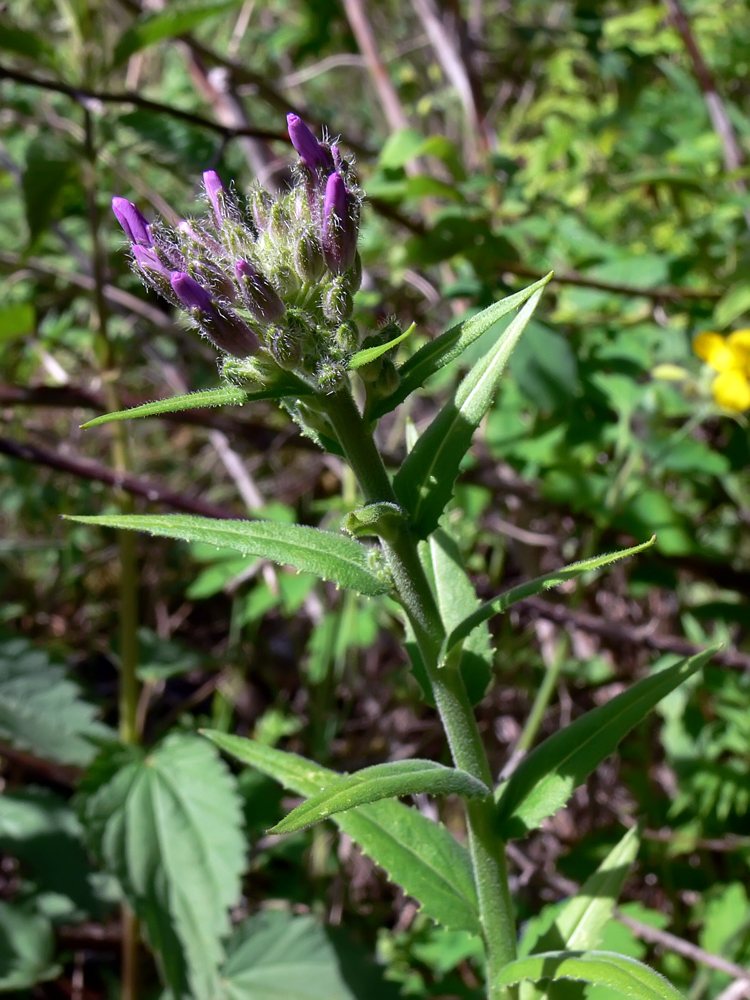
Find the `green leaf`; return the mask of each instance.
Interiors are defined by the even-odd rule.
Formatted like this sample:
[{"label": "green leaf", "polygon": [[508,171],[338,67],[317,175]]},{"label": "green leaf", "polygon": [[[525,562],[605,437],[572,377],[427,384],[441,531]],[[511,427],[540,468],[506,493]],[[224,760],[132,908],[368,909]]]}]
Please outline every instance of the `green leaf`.
[{"label": "green leaf", "polygon": [[353,774],[339,777],[290,813],[268,832],[278,834],[297,831],[352,808],[384,799],[423,793],[434,795],[456,794],[465,797],[480,797],[490,794],[490,790],[480,781],[464,771],[445,766],[429,760],[411,759],[390,762],[361,769]]},{"label": "green leaf", "polygon": [[683,1000],[682,995],[662,976],[634,959],[608,952],[586,951],[555,951],[527,957],[511,962],[503,968],[496,981],[498,985],[511,986],[526,980],[537,982],[544,980],[576,980],[596,985],[607,986],[631,1000]]},{"label": "green leaf", "polygon": [[221,520],[188,515],[105,515],[101,516],[67,516],[69,520],[108,527],[146,531],[154,535],[194,542],[202,542],[295,567],[299,571],[311,573],[366,596],[373,596],[389,592],[391,586],[378,577],[369,567],[367,547],[344,536],[301,525],[267,521],[243,521]]},{"label": "green leaf", "polygon": [[233,385],[228,385],[143,404],[121,411],[102,415],[92,419],[80,426],[84,429],[111,422],[199,408],[230,405],[241,406],[245,403],[268,399],[280,398],[286,395],[300,395],[310,391],[301,383],[291,382],[269,388],[253,391]]},{"label": "green leaf", "polygon": [[228,948],[229,956],[221,974],[221,989],[217,1000],[355,1000],[355,994],[351,992],[342,976],[336,952],[324,930],[312,916],[293,916],[285,911],[267,910],[255,915],[239,926]]},{"label": "green leaf", "polygon": [[[363,852],[384,869],[391,880],[401,886],[405,893],[417,899],[427,916],[452,929],[480,933],[476,894],[468,851],[442,826],[430,820],[418,811],[399,802],[385,800],[358,807],[334,817],[334,822],[359,845]],[[323,768],[297,755],[268,747],[254,741],[209,730],[203,733],[226,752],[259,770],[296,794],[311,796],[340,777],[336,772]]]},{"label": "green leaf", "polygon": [[400,500],[409,511],[418,537],[426,537],[437,526],[438,520],[451,496],[455,479],[462,459],[470,446],[473,433],[492,402],[506,362],[538,304],[546,283],[544,279],[515,318],[509,324],[491,349],[470,371],[457,388],[452,398],[443,407],[409,453],[394,480],[394,487]]},{"label": "green leaf", "polygon": [[112,730],[95,720],[97,708],[81,699],[79,687],[67,679],[64,668],[50,662],[45,652],[35,649],[23,638],[14,638],[0,644],[0,739],[42,758],[69,765],[86,766],[97,753],[92,741],[112,738]]},{"label": "green leaf", "polygon": [[52,68],[56,63],[56,56],[55,49],[35,31],[31,31],[11,24],[0,24],[0,50],[9,51],[26,57],[38,63]]},{"label": "green leaf", "polygon": [[212,997],[217,987],[218,969],[224,958],[222,939],[230,932],[229,908],[239,902],[245,858],[241,803],[234,778],[208,742],[190,735],[174,734],[149,753],[130,760],[107,776],[107,761],[98,763],[107,780],[84,800],[83,817],[92,850],[101,858],[107,871],[117,877],[130,904],[146,926],[152,947],[159,953],[166,980],[176,997]]},{"label": "green leaf", "polygon": [[499,821],[505,839],[516,838],[539,826],[542,820],[564,806],[577,786],[614,750],[625,735],[646,716],[656,703],[699,669],[712,657],[720,646],[714,646],[640,681],[604,705],[590,711],[540,744],[521,762],[508,781],[497,789]]},{"label": "green leaf", "polygon": [[57,137],[42,133],[28,145],[22,180],[22,185],[30,244],[34,243],[60,213],[66,188],[69,183],[77,179],[79,174],[79,155]]},{"label": "green leaf", "polygon": [[595,570],[644,551],[655,543],[656,539],[655,535],[648,541],[627,549],[583,560],[526,582],[511,589],[479,607],[452,629],[445,641],[441,653],[441,661],[444,662],[454,647],[472,633],[473,629],[495,615],[505,612],[510,605],[546,590],[553,588],[588,571]]},{"label": "green leaf", "polygon": [[46,789],[28,787],[14,792],[5,792],[0,798],[0,851],[18,860],[22,866],[25,891],[32,891],[37,911],[58,921],[63,919],[68,923],[81,922],[87,919],[103,919],[105,908],[97,893],[108,880],[100,873],[94,873],[83,839],[83,829],[75,812],[63,799]]},{"label": "green leaf", "polygon": [[210,0],[210,2],[186,3],[172,3],[163,11],[141,16],[118,40],[114,54],[113,67],[119,66],[135,53],[160,41],[187,33],[211,16],[228,11],[241,4],[243,0]]},{"label": "green leaf", "polygon": [[54,950],[54,937],[50,921],[44,916],[36,912],[29,906],[14,905],[0,900],[0,992],[7,993],[28,989],[41,982],[57,978],[61,971],[60,967],[53,964]]},{"label": "green leaf", "polygon": [[393,393],[377,403],[367,415],[368,419],[374,420],[391,411],[440,369],[459,357],[462,352],[497,322],[525,302],[537,291],[543,288],[551,278],[551,273],[530,286],[499,301],[453,327],[420,349],[398,369],[401,380],[399,386]]},{"label": "green leaf", "polygon": [[[457,543],[445,528],[438,528],[429,538],[419,546],[420,558],[433,585],[445,631],[451,631],[477,609],[479,602],[474,588],[466,573]],[[462,649],[459,665],[471,701],[474,705],[483,698],[491,678],[494,651],[488,626],[484,623],[473,631]],[[418,678],[423,687],[430,684],[426,675]]]},{"label": "green leaf", "polygon": [[349,370],[355,370],[375,360],[394,348],[408,337],[414,330],[416,325],[413,322],[410,327],[395,338],[385,344],[379,345],[364,349],[352,355],[349,361]]},{"label": "green leaf", "polygon": [[610,852],[595,872],[589,877],[576,895],[567,901],[562,910],[558,913],[552,926],[533,946],[532,952],[544,952],[563,948],[576,951],[596,948],[600,943],[605,926],[612,916],[617,899],[637,854],[639,845],[639,830],[633,826]]},{"label": "green leaf", "polygon": [[0,344],[15,339],[33,332],[36,321],[36,312],[34,306],[27,302],[15,302],[0,305]]}]

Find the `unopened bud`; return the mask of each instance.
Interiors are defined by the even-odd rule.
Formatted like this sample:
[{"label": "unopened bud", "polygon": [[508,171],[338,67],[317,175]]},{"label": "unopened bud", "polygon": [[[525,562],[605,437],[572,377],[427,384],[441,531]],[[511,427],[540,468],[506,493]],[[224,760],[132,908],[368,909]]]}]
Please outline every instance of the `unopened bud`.
[{"label": "unopened bud", "polygon": [[245,357],[254,353],[259,347],[257,336],[235,313],[226,309],[220,310],[208,290],[186,272],[176,272],[171,275],[171,284],[175,294],[183,305],[200,325],[214,344],[222,350],[237,357]]},{"label": "unopened bud", "polygon": [[162,262],[154,249],[135,244],[132,249],[133,258],[139,269],[155,273],[167,278],[169,278],[171,272]]},{"label": "unopened bud", "polygon": [[303,281],[312,283],[316,281],[322,276],[325,266],[321,248],[318,240],[313,232],[309,229],[302,232],[297,240],[294,250],[294,258],[295,270]]},{"label": "unopened bud", "polygon": [[285,306],[278,294],[265,277],[252,265],[241,259],[235,266],[236,275],[247,308],[258,321],[266,323],[272,322],[281,318],[285,311]]},{"label": "unopened bud", "polygon": [[357,351],[359,344],[359,331],[356,323],[352,320],[347,320],[339,326],[336,332],[336,341],[341,350],[349,354]]},{"label": "unopened bud", "polygon": [[226,206],[227,192],[217,172],[213,170],[203,172],[203,180],[206,194],[213,209],[217,225],[220,229],[226,217]]},{"label": "unopened bud", "polygon": [[353,310],[353,301],[344,281],[341,277],[337,277],[327,286],[322,298],[322,306],[325,317],[332,323],[341,323],[345,320],[350,318]]},{"label": "unopened bud", "polygon": [[289,370],[294,370],[299,367],[302,356],[302,350],[299,341],[291,335],[289,331],[280,327],[270,328],[267,334],[268,341],[273,358],[282,369]]},{"label": "unopened bud", "polygon": [[146,219],[135,204],[122,197],[113,197],[112,202],[112,210],[131,243],[148,247],[152,246],[152,239],[149,225]]},{"label": "unopened bud", "polygon": [[347,370],[345,362],[334,360],[330,358],[323,358],[320,362],[315,372],[319,390],[328,395],[337,391],[343,384],[346,378]]},{"label": "unopened bud", "polygon": [[297,115],[289,113],[287,117],[288,129],[291,142],[306,167],[314,176],[319,169],[328,173],[333,167],[333,162],[330,151],[319,142],[305,123]]},{"label": "unopened bud", "polygon": [[259,233],[268,228],[270,222],[271,210],[273,206],[273,200],[268,192],[260,188],[256,188],[251,191],[248,200],[249,207],[254,223]]},{"label": "unopened bud", "polygon": [[354,262],[357,246],[357,219],[352,197],[349,193],[341,176],[337,173],[331,173],[326,184],[323,213],[322,249],[327,266],[334,274],[343,274]]}]

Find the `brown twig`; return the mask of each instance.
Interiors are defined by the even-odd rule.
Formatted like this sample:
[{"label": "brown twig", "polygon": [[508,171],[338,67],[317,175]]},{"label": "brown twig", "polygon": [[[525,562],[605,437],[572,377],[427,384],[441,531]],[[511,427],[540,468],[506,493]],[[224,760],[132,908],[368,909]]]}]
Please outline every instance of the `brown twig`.
[{"label": "brown twig", "polygon": [[54,469],[88,480],[101,482],[123,490],[135,496],[141,496],[154,503],[163,504],[173,509],[213,518],[233,519],[241,516],[235,510],[184,495],[155,482],[143,479],[131,473],[119,474],[114,470],[91,460],[68,456],[29,443],[23,444],[8,438],[0,437],[0,454]]},{"label": "brown twig", "polygon": [[[521,608],[525,606],[532,609],[535,616],[597,635],[612,642],[640,645],[662,653],[673,653],[680,656],[692,656],[701,652],[703,647],[680,637],[662,635],[651,632],[649,626],[635,626],[624,624],[617,624],[598,616],[583,612],[572,610],[561,604],[556,604],[538,597],[530,597],[517,605]],[[732,649],[718,651],[711,661],[728,667],[750,671],[750,655]]]},{"label": "brown twig", "polygon": [[407,128],[409,123],[396,91],[391,81],[386,67],[381,57],[375,36],[363,0],[343,0],[345,13],[360,50],[364,57],[389,127],[393,131]]},{"label": "brown twig", "polygon": [[[736,171],[743,165],[744,156],[733,125],[725,106],[718,92],[714,78],[704,59],[698,42],[694,34],[688,17],[679,0],[665,0],[666,6],[670,13],[670,19],[680,34],[692,62],[696,79],[702,92],[713,128],[721,142],[725,167],[729,171]],[[744,179],[739,178],[734,181],[735,189],[744,194],[748,191]],[[745,208],[743,213],[746,223],[750,228],[750,209]]]},{"label": "brown twig", "polygon": [[145,98],[134,92],[102,92],[83,87],[75,87],[56,80],[42,79],[0,64],[0,79],[6,79],[45,90],[65,95],[79,103],[90,106],[91,102],[99,102],[105,104],[130,104],[153,112],[170,116],[216,133],[228,140],[242,135],[258,139],[288,141],[285,134],[247,126],[227,126],[191,112]]}]

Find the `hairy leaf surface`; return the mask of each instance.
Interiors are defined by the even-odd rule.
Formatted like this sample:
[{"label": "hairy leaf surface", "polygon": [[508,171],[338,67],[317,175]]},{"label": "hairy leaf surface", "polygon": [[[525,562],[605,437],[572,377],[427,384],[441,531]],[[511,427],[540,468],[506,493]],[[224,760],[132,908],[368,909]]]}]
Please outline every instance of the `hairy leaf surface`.
[{"label": "hairy leaf surface", "polygon": [[[334,817],[334,822],[358,844],[364,852],[386,871],[390,879],[402,886],[405,892],[419,901],[427,915],[448,928],[480,933],[476,895],[468,852],[444,827],[433,822],[416,810],[396,801],[385,800],[360,807]],[[339,777],[335,772],[323,768],[297,755],[268,747],[254,741],[209,730],[204,733],[221,748],[243,762],[251,765],[297,794],[310,797]]]},{"label": "hairy leaf surface", "polygon": [[497,302],[453,327],[420,349],[399,368],[401,379],[399,386],[392,394],[377,403],[367,415],[368,419],[376,419],[392,410],[417,389],[432,375],[454,360],[495,323],[521,305],[550,280],[551,274],[524,289]]},{"label": "hairy leaf surface", "polygon": [[470,446],[472,437],[482,418],[492,403],[507,360],[530,319],[541,297],[546,281],[542,281],[521,310],[483,358],[475,364],[456,389],[454,395],[443,407],[409,453],[394,480],[394,487],[400,501],[410,513],[418,537],[426,537],[437,527],[438,521],[451,496],[461,461]]},{"label": "hairy leaf surface", "polygon": [[265,521],[235,521],[176,514],[172,515],[132,515],[70,516],[71,520],[108,527],[145,531],[153,535],[209,544],[292,566],[303,572],[308,572],[366,596],[388,593],[390,586],[369,569],[367,546],[341,535],[302,525]]},{"label": "hairy leaf surface", "polygon": [[634,959],[613,953],[592,951],[555,951],[531,956],[511,962],[503,968],[497,980],[500,985],[512,986],[526,980],[537,982],[544,980],[577,980],[596,985],[607,986],[631,1000],[683,1000],[682,995],[663,977],[653,970]]},{"label": "hairy leaf surface", "polygon": [[222,406],[240,406],[245,403],[267,399],[280,398],[286,395],[303,395],[306,388],[302,382],[295,381],[285,385],[252,391],[231,384],[146,403],[124,410],[98,416],[80,425],[84,429],[111,422],[152,416],[195,409]]},{"label": "hairy leaf surface", "polygon": [[566,804],[572,793],[601,762],[614,751],[621,740],[665,696],[704,665],[717,650],[717,645],[640,681],[604,705],[590,711],[540,744],[520,763],[507,782],[497,790],[500,825],[505,839],[516,838],[539,826],[544,819]]},{"label": "hairy leaf surface", "polygon": [[514,587],[476,609],[451,630],[444,643],[440,658],[443,662],[455,646],[469,635],[479,625],[497,614],[503,613],[513,604],[548,589],[558,586],[567,581],[585,573],[608,565],[641,552],[652,546],[657,539],[654,535],[650,540],[630,548],[580,561]]},{"label": "hairy leaf surface", "polygon": [[355,807],[389,798],[413,794],[447,795],[456,794],[466,797],[488,796],[491,790],[467,772],[428,760],[412,759],[385,763],[365,768],[352,774],[339,777],[294,810],[269,832],[278,834],[296,831]]}]

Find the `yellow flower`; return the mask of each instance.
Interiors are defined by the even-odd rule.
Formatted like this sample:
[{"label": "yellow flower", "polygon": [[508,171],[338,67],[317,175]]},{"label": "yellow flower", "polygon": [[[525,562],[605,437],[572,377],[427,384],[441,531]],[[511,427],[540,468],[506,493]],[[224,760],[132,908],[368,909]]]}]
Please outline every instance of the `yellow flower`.
[{"label": "yellow flower", "polygon": [[726,338],[712,331],[706,331],[699,334],[693,339],[693,349],[696,355],[718,373],[712,384],[712,393],[717,404],[725,409],[735,412],[740,412],[750,409],[750,328],[732,332]]}]

